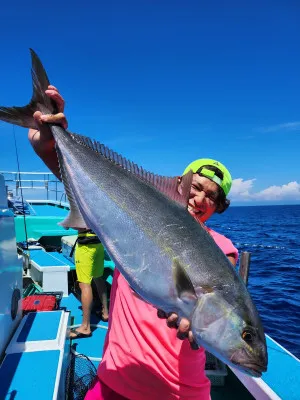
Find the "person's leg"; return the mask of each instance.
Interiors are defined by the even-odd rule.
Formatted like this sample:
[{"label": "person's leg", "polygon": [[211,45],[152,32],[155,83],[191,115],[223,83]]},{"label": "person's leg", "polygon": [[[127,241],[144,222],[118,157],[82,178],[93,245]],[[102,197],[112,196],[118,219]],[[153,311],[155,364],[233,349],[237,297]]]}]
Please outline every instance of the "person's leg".
[{"label": "person's leg", "polygon": [[107,294],[107,290],[105,282],[102,278],[103,277],[96,277],[98,278],[94,278],[94,279],[99,297],[102,305],[102,319],[103,321],[107,321],[108,319],[108,305]]},{"label": "person's leg", "polygon": [[70,333],[70,338],[78,336],[78,332],[83,334],[86,335],[91,335],[90,321],[91,309],[93,300],[93,296],[91,284],[79,282],[79,284],[81,291],[81,300],[83,315],[83,319],[81,325],[75,329],[76,330]]},{"label": "person's leg", "polygon": [[102,305],[102,320],[107,321],[108,319],[108,307],[107,294],[107,290],[105,282],[103,278],[104,268],[104,246],[100,243],[95,246],[94,260],[93,267],[93,278],[96,285],[98,295]]},{"label": "person's leg", "polygon": [[94,253],[94,249],[87,245],[77,244],[75,252],[75,258],[76,270],[77,278],[81,292],[81,300],[83,315],[83,319],[81,325],[75,329],[71,331],[70,336],[72,338],[78,337],[78,333],[85,335],[91,335],[90,321],[90,317],[93,299],[93,295],[91,283],[92,282],[92,278],[93,262],[94,258],[93,253]]},{"label": "person's leg", "polygon": [[91,283],[93,278],[95,280],[97,291],[103,306],[103,310],[102,315],[103,319],[108,319],[107,298],[105,282],[101,279],[104,269],[104,249],[101,243],[99,244],[77,245],[75,256],[76,268],[77,277],[81,291],[81,299],[83,314],[82,324],[70,333],[70,337],[77,337],[79,332],[84,335],[91,335],[90,323],[91,311],[93,300],[93,295]]}]

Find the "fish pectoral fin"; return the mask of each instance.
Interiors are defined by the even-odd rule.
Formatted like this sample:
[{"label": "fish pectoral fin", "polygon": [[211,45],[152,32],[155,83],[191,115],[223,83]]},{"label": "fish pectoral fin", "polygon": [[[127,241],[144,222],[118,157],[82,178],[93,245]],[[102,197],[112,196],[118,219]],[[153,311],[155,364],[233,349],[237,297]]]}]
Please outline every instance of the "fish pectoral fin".
[{"label": "fish pectoral fin", "polygon": [[88,229],[88,228],[81,215],[78,211],[78,209],[72,210],[72,207],[69,213],[65,219],[61,222],[60,221],[59,225],[62,226],[67,229],[71,228],[76,229]]},{"label": "fish pectoral fin", "polygon": [[178,294],[178,297],[185,302],[194,302],[197,300],[197,296],[193,285],[190,278],[178,259],[179,258],[174,258],[173,261],[173,276],[175,284],[176,289]]},{"label": "fish pectoral fin", "polygon": [[88,228],[81,214],[73,194],[72,188],[70,186],[66,172],[64,166],[64,162],[63,157],[58,147],[56,145],[57,158],[58,156],[61,177],[70,206],[70,211],[67,217],[61,222],[58,224],[67,229],[69,228],[80,229],[86,229]]}]

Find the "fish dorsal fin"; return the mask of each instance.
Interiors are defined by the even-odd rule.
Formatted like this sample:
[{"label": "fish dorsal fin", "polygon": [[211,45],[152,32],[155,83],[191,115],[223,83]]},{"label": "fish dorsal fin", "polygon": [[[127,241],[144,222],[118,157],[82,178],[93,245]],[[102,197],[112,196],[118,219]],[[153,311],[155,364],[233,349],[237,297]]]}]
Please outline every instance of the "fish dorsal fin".
[{"label": "fish dorsal fin", "polygon": [[63,158],[60,151],[58,147],[56,147],[57,156],[59,161],[59,165],[61,178],[64,185],[65,190],[69,203],[70,207],[70,211],[66,218],[58,224],[67,229],[69,228],[80,229],[86,229],[88,228],[82,216],[78,207],[71,188],[69,184],[64,166]]},{"label": "fish dorsal fin", "polygon": [[187,207],[193,175],[193,172],[191,171],[183,176],[180,181],[180,186],[178,177],[168,177],[157,175],[145,170],[141,167],[125,158],[119,154],[113,151],[103,144],[89,138],[74,133],[70,133],[75,141],[101,155],[113,163],[130,172],[142,180],[151,185],[171,199],[184,206]]}]

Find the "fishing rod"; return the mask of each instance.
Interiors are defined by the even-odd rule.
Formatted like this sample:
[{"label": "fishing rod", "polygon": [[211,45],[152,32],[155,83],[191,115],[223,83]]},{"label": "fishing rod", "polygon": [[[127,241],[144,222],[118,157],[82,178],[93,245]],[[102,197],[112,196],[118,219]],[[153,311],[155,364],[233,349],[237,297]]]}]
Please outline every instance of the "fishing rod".
[{"label": "fishing rod", "polygon": [[26,250],[28,250],[28,238],[26,222],[25,210],[22,185],[21,179],[20,168],[18,152],[17,145],[16,137],[15,132],[15,127],[13,124],[13,132],[15,148],[17,164],[17,168],[19,177],[20,188],[22,205],[23,214],[24,226],[25,235],[26,243]]}]

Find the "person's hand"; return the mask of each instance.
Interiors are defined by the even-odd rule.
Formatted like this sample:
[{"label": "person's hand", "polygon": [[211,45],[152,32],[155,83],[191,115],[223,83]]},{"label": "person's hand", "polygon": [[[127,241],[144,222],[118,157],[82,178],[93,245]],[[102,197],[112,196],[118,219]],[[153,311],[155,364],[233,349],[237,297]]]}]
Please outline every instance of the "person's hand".
[{"label": "person's hand", "polygon": [[56,104],[59,113],[52,115],[43,115],[40,111],[36,111],[33,116],[35,120],[37,129],[29,129],[28,137],[30,142],[34,148],[38,153],[42,152],[46,152],[52,149],[54,145],[53,137],[49,127],[48,127],[47,123],[53,123],[58,124],[67,129],[68,124],[66,118],[64,114],[64,110],[65,102],[63,98],[56,87],[50,85],[45,92],[47,96],[51,98]]},{"label": "person's hand", "polygon": [[188,338],[190,345],[193,350],[195,350],[199,349],[199,347],[195,341],[193,337],[192,331],[190,329],[190,322],[187,318],[182,318],[178,324],[178,315],[175,313],[166,314],[163,310],[158,310],[157,314],[159,318],[163,318],[167,319],[167,324],[169,328],[177,328],[177,337],[182,340]]},{"label": "person's hand", "polygon": [[55,142],[50,129],[47,123],[54,123],[60,125],[66,130],[68,125],[64,112],[65,101],[56,87],[49,85],[47,90],[45,91],[46,95],[52,99],[56,104],[58,112],[57,114],[49,115],[43,115],[40,111],[36,111],[33,116],[36,123],[36,129],[29,129],[28,138],[35,151],[38,155],[55,175],[60,179],[59,167],[57,157],[55,150]]}]

